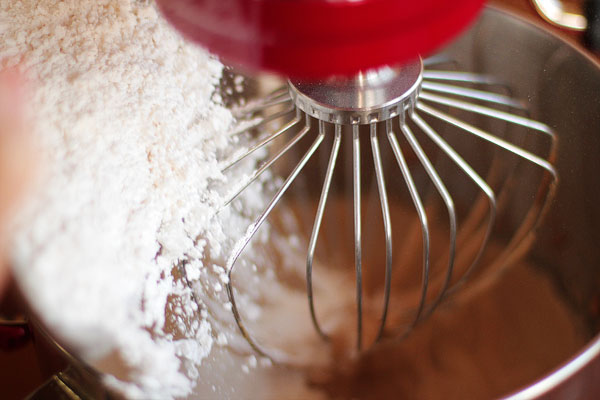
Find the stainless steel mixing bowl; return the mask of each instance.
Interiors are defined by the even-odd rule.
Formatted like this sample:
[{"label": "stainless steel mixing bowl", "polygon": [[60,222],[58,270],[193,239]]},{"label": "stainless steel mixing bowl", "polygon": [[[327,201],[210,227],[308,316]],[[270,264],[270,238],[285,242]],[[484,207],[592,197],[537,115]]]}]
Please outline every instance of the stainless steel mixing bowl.
[{"label": "stainless steel mixing bowl", "polygon": [[[572,312],[585,321],[589,343],[578,354],[550,374],[522,389],[511,387],[503,388],[505,394],[513,392],[513,398],[575,399],[600,397],[600,316],[600,207],[600,188],[598,174],[600,170],[600,65],[580,51],[537,25],[496,9],[488,8],[472,28],[445,51],[468,70],[496,75],[516,90],[515,96],[528,100],[533,117],[548,124],[558,133],[560,142],[559,157],[556,163],[561,179],[558,193],[528,257],[530,261],[550,276]],[[93,397],[107,396],[100,388],[97,372],[70,358],[70,371],[54,377],[38,395],[70,390],[91,393]],[[86,377],[78,384],[73,381],[74,371]]]}]

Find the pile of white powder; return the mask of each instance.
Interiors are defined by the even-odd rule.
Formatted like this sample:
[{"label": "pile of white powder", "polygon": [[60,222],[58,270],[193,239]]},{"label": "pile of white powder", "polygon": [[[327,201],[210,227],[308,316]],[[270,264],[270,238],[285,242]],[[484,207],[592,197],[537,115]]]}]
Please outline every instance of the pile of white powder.
[{"label": "pile of white powder", "polygon": [[[0,0],[0,67],[18,66],[30,81],[31,97],[28,102],[33,137],[40,150],[38,190],[19,215],[14,231],[13,260],[17,280],[38,317],[62,343],[102,373],[104,383],[130,398],[211,398],[288,397],[305,398],[316,394],[305,386],[302,375],[257,356],[236,329],[225,289],[228,279],[226,265],[234,245],[269,199],[276,181],[266,176],[226,208],[222,207],[233,188],[239,187],[264,152],[258,152],[225,176],[221,170],[247,138],[229,136],[235,120],[223,105],[217,90],[223,70],[222,64],[203,50],[183,40],[158,13],[154,3],[140,0]],[[244,317],[263,326],[268,338],[275,338],[311,362],[315,359],[306,349],[305,336],[323,345],[311,328],[304,292],[279,282],[272,266],[304,266],[294,241],[280,240],[281,257],[274,257],[270,225],[266,225],[241,257],[234,281]],[[327,353],[316,349],[321,358]]]},{"label": "pile of white powder", "polygon": [[[118,0],[1,0],[0,5],[0,61],[3,66],[19,65],[31,82],[32,96],[29,102],[35,140],[41,149],[40,188],[23,212],[16,227],[13,258],[18,281],[41,319],[60,339],[93,365],[105,366],[118,359],[120,374],[105,376],[105,381],[132,398],[169,398],[189,395],[201,375],[202,363],[215,347],[227,346],[233,330],[217,332],[207,310],[193,301],[189,287],[176,277],[177,266],[184,260],[190,280],[203,280],[208,299],[216,301],[211,314],[219,314],[231,307],[222,300],[227,276],[222,265],[207,262],[204,252],[210,252],[210,260],[225,259],[229,238],[242,233],[250,220],[231,209],[215,215],[224,200],[214,187],[225,181],[217,157],[228,148],[226,133],[234,120],[228,110],[220,105],[215,91],[223,66],[206,52],[182,40],[157,12],[155,5],[146,1]],[[235,374],[263,364],[247,352]],[[246,212],[263,204],[258,190],[244,206]],[[208,377],[203,384],[217,393],[216,385]],[[235,366],[238,356],[220,356]]]}]

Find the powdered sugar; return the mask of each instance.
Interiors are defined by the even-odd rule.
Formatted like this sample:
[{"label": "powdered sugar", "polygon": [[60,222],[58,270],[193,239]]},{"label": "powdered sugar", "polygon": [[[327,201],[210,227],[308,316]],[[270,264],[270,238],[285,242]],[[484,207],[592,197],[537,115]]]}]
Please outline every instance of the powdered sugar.
[{"label": "powdered sugar", "polygon": [[[88,361],[104,367],[117,351],[126,365],[128,373],[117,378],[134,383],[128,385],[109,375],[105,380],[134,397],[169,397],[189,394],[198,375],[196,367],[211,352],[214,333],[205,313],[199,315],[189,287],[171,272],[184,259],[189,280],[200,279],[206,248],[211,242],[210,255],[217,257],[227,236],[213,216],[223,198],[210,188],[211,182],[224,180],[216,156],[227,146],[226,132],[233,120],[229,111],[212,100],[223,66],[201,49],[185,43],[158,15],[154,5],[140,1],[118,0],[17,1],[0,1],[0,16],[3,28],[0,37],[0,58],[5,65],[20,63],[34,83],[31,105],[36,140],[44,154],[41,188],[22,215],[15,234],[14,258],[18,279],[44,321],[60,338],[75,348]],[[227,343],[221,335],[218,343]],[[172,322],[164,318],[171,313]]]}]

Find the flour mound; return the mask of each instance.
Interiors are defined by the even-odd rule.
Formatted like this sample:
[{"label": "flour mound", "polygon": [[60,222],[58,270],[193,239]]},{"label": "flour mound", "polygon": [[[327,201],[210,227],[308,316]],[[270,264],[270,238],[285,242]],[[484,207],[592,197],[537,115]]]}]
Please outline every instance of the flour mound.
[{"label": "flour mound", "polygon": [[[32,305],[47,326],[89,362],[100,361],[118,352],[126,367],[124,377],[133,384],[124,384],[114,377],[106,377],[107,382],[120,387],[127,396],[165,398],[188,395],[194,387],[194,370],[211,351],[214,333],[210,323],[202,318],[192,324],[180,325],[179,338],[165,331],[165,311],[170,296],[189,297],[188,288],[172,276],[173,269],[184,259],[194,259],[199,269],[205,248],[215,242],[213,253],[219,253],[217,243],[226,236],[213,218],[222,198],[211,188],[211,182],[224,180],[216,156],[228,145],[225,133],[234,119],[214,94],[223,66],[203,50],[187,43],[161,18],[153,4],[141,1],[119,0],[19,0],[0,2],[0,60],[4,66],[18,65],[32,81],[31,111],[34,137],[43,154],[39,191],[20,217],[15,231],[14,254],[15,272]],[[189,302],[178,310],[180,314],[195,314],[197,307]]]}]

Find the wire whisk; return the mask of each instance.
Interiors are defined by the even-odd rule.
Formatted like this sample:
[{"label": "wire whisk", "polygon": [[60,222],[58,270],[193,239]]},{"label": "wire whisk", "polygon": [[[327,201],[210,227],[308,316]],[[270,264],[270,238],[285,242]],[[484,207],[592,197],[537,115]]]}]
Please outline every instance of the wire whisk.
[{"label": "wire whisk", "polygon": [[[558,179],[553,163],[556,156],[556,137],[551,127],[530,118],[525,105],[510,96],[510,88],[492,76],[433,67],[455,64],[441,56],[424,61],[419,60],[398,68],[387,67],[359,74],[352,78],[334,78],[318,82],[289,82],[266,96],[236,111],[239,119],[247,122],[231,136],[248,135],[254,142],[226,162],[224,173],[238,167],[245,158],[271,146],[268,155],[229,198],[227,206],[267,171],[274,171],[277,162],[286,162],[291,154],[301,148],[306,150],[275,192],[273,197],[236,245],[228,261],[228,282],[226,287],[235,320],[243,336],[259,355],[270,356],[269,350],[256,340],[247,328],[236,302],[233,277],[241,254],[312,159],[326,158],[325,172],[319,178],[320,191],[312,225],[306,246],[306,290],[310,314],[316,333],[326,341],[332,337],[317,316],[313,277],[317,245],[320,240],[328,203],[335,195],[332,187],[344,158],[351,158],[353,249],[356,321],[356,350],[361,351],[383,339],[403,337],[435,310],[443,300],[464,284],[481,263],[500,215],[519,186],[528,186],[532,193],[522,213],[516,213],[521,220],[518,229],[509,235],[501,252],[493,257],[495,263],[505,263],[527,244],[551,201]],[[421,260],[413,266],[420,271],[418,299],[408,321],[402,324],[390,321],[391,299],[394,295],[393,277],[402,239],[397,234],[390,197],[396,196],[397,188],[389,188],[400,183],[405,187],[420,231]],[[374,334],[365,345],[365,311],[363,248],[370,235],[365,236],[364,195],[369,182],[364,181],[364,170],[367,166],[374,171],[374,181],[380,210],[384,247],[382,302]],[[427,187],[434,189],[446,216],[442,221],[448,230],[444,240],[444,271],[435,290],[432,289],[433,242],[436,236],[433,225],[441,223],[442,218],[427,207]],[[465,207],[465,194],[455,189],[457,180],[468,182],[478,191],[477,198]],[[518,166],[502,167],[502,153],[530,168],[522,175]],[[467,252],[461,235],[471,236],[480,231],[477,245]],[[544,151],[533,151],[526,146],[529,140],[548,142]],[[491,149],[475,164],[469,160],[484,145]],[[273,145],[288,135],[290,139],[276,150]],[[345,142],[351,142],[351,153],[340,151]],[[509,130],[518,132],[510,138],[504,133]],[[309,145],[304,143],[308,137],[314,138]],[[462,208],[467,218],[460,218]],[[367,229],[374,224],[369,219]]]}]

